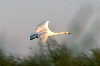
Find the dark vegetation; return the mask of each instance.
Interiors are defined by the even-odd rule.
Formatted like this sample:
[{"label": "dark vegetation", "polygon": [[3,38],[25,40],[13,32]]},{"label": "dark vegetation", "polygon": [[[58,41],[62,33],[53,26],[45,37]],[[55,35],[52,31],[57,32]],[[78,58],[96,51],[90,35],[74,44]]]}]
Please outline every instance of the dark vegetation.
[{"label": "dark vegetation", "polygon": [[6,56],[2,51],[1,49],[0,53],[0,66],[100,66],[100,50],[98,49],[93,50],[94,55],[95,56],[90,58],[88,57],[84,54],[79,55],[81,56],[76,57],[72,57],[71,53],[70,52],[65,45],[66,44],[59,45],[55,40],[51,39],[52,40],[48,41],[48,47],[47,45],[48,53],[44,52],[44,50],[42,50],[38,53],[40,54],[35,54],[35,56],[31,57],[33,56],[24,59],[16,58],[12,56]]}]

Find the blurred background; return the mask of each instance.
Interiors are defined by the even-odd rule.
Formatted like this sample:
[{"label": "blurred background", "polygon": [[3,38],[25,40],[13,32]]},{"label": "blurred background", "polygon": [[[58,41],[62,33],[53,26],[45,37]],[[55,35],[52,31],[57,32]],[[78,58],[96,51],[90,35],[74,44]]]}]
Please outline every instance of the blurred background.
[{"label": "blurred background", "polygon": [[[34,33],[37,26],[40,23],[47,20],[50,21],[49,26],[50,30],[55,31],[53,32],[68,31],[72,33],[72,35],[66,35],[68,36],[62,35],[55,36],[51,38],[48,38],[48,44],[54,45],[53,49],[57,49],[58,46],[60,46],[60,49],[66,51],[68,51],[67,53],[72,54],[70,55],[61,53],[66,56],[67,56],[67,60],[68,60],[68,56],[72,56],[75,57],[83,55],[86,55],[86,57],[91,57],[95,56],[96,52],[98,53],[97,54],[98,60],[99,58],[97,65],[95,62],[97,61],[92,61],[88,63],[94,62],[94,66],[99,66],[98,64],[100,62],[100,58],[98,54],[99,52],[96,51],[98,51],[100,48],[100,40],[99,42],[100,36],[100,21],[100,0],[0,0],[0,41],[1,57],[2,59],[2,55],[7,57],[7,59],[9,55],[11,57],[10,60],[13,57],[18,57],[16,58],[23,59],[32,56],[38,56],[34,59],[40,58],[38,57],[42,56],[39,50],[38,43],[38,39],[31,41],[29,40],[30,36],[30,35]],[[61,66],[61,65],[53,65],[55,64],[46,65],[45,64],[46,63],[48,64],[47,60],[44,64],[44,66]],[[72,62],[68,62],[69,64],[67,66],[72,66],[74,65],[70,65]],[[79,66],[83,66],[76,62],[76,66],[81,65]],[[64,59],[60,60],[56,59],[56,60],[60,61],[66,61]],[[43,64],[41,65],[42,62],[41,62],[39,66],[41,66],[43,65]],[[34,62],[38,63],[40,62],[36,62],[36,60],[34,60]],[[63,46],[67,47],[66,48],[65,50]],[[59,54],[58,52],[58,57],[56,58],[59,58]],[[28,66],[33,66],[31,65],[25,65]],[[95,51],[94,51],[95,49],[99,49]],[[57,50],[52,50],[55,51],[59,51]],[[82,63],[85,64],[89,64],[87,63]],[[91,66],[89,65],[84,65],[87,66]],[[64,65],[63,64],[63,62],[62,63],[62,66]],[[51,46],[47,47],[50,48]],[[38,54],[38,55],[35,54],[39,53]],[[88,61],[87,58],[86,61]],[[17,64],[13,65],[15,66]],[[54,46],[56,45],[57,47]],[[1,63],[3,62],[2,60]],[[75,65],[74,62],[73,64]],[[64,66],[66,66],[66,63],[65,65]],[[34,65],[37,66],[39,65]],[[63,52],[65,53],[67,52]],[[61,54],[60,56],[62,56]],[[33,61],[33,59],[31,60]],[[76,60],[75,58],[74,60]],[[6,62],[5,60],[4,62]],[[54,62],[53,60],[52,62]],[[58,61],[57,63],[59,63]],[[51,60],[50,61],[51,63]]]}]

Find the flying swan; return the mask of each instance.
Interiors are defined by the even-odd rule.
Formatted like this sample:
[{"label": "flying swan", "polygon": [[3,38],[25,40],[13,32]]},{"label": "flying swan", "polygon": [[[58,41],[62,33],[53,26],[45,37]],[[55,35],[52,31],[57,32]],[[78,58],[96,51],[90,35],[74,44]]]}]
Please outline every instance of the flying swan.
[{"label": "flying swan", "polygon": [[40,38],[40,43],[41,41],[44,45],[45,44],[48,37],[61,34],[67,34],[65,35],[70,34],[72,33],[68,32],[60,32],[56,33],[51,31],[50,29],[49,31],[48,25],[49,21],[45,21],[45,22],[40,23],[36,29],[36,33],[35,33],[30,36],[30,40],[32,40],[36,38]]}]

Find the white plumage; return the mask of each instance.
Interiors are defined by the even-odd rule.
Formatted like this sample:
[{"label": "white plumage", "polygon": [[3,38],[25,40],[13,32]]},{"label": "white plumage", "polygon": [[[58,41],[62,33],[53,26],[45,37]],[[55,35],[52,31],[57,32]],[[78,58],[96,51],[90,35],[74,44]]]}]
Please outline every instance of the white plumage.
[{"label": "white plumage", "polygon": [[45,44],[48,37],[51,36],[61,34],[72,34],[69,32],[60,32],[56,33],[49,30],[48,25],[49,21],[45,21],[45,22],[40,23],[36,29],[36,33],[35,33],[30,36],[30,40],[32,40],[36,38],[40,38],[40,42],[43,44]]}]

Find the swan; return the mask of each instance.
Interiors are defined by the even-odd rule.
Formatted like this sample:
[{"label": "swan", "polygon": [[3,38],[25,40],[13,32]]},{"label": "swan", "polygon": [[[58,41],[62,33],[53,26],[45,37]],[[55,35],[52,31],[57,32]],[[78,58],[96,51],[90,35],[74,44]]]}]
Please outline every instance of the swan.
[{"label": "swan", "polygon": [[31,33],[30,40],[32,40],[36,38],[40,38],[40,42],[44,44],[46,43],[48,37],[56,35],[63,34],[68,35],[66,34],[71,34],[71,32],[59,32],[55,33],[57,32],[51,32],[53,31],[49,30],[48,25],[49,21],[45,21],[41,23],[40,23],[36,29],[36,33],[32,34]]}]

